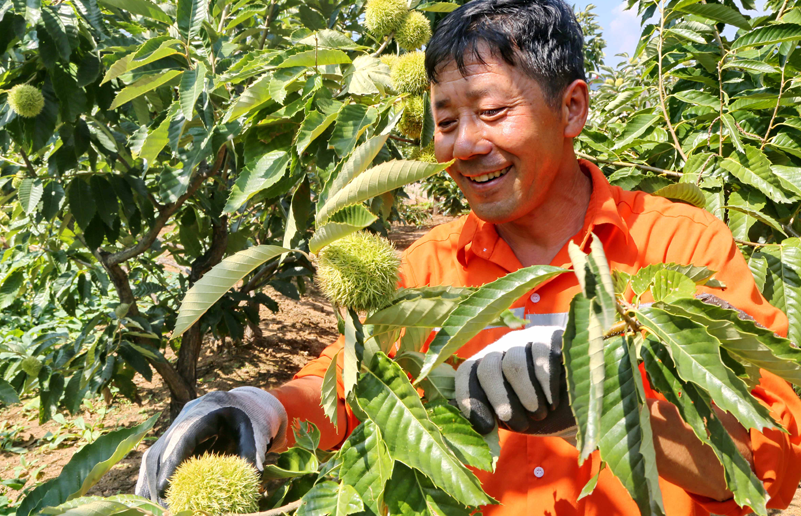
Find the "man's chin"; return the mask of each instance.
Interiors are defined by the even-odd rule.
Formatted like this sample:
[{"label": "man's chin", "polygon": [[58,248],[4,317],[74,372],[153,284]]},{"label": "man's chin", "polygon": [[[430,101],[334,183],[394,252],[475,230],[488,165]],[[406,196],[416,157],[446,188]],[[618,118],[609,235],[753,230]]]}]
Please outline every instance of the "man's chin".
[{"label": "man's chin", "polygon": [[471,209],[478,218],[485,222],[497,225],[512,222],[518,218],[513,207],[499,205],[496,203],[471,203],[468,201]]}]

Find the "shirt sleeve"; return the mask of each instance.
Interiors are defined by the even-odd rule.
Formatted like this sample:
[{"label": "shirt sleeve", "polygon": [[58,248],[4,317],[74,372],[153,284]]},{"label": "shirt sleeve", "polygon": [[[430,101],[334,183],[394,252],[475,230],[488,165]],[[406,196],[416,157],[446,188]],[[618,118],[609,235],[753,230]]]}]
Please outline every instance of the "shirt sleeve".
[{"label": "shirt sleeve", "polygon": [[[768,495],[768,507],[782,509],[789,506],[801,478],[801,401],[787,382],[769,372],[761,370],[762,376],[759,385],[751,392],[757,399],[768,407],[774,419],[786,429],[787,433],[774,429],[768,429],[762,432],[751,430],[750,435],[756,477],[762,481]],[[703,290],[721,298],[755,318],[758,322],[780,335],[787,335],[788,321],[784,313],[767,302],[761,294],[746,262],[736,245],[728,228],[722,221],[715,220],[710,226],[707,238],[697,243],[692,264],[704,265],[717,272],[714,277],[726,285],[724,290],[703,287]],[[718,502],[705,497],[691,494],[692,498],[712,514],[732,516],[750,513],[750,509],[738,507],[733,500]]]}]

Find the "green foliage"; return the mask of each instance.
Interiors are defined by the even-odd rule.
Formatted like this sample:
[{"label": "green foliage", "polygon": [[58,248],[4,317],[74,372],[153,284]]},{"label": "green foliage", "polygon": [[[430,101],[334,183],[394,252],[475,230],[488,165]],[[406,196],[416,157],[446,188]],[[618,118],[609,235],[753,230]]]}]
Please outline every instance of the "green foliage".
[{"label": "green foliage", "polygon": [[357,311],[371,312],[384,306],[396,290],[399,276],[400,261],[393,246],[384,238],[364,232],[356,232],[335,241],[323,249],[319,256],[318,281],[324,294],[336,306],[352,308]]},{"label": "green foliage", "polygon": [[181,464],[170,479],[166,501],[169,508],[174,514],[183,511],[202,512],[217,516],[233,513],[247,513],[256,512],[258,508],[260,477],[255,468],[241,457],[205,454],[199,457],[193,457]]}]

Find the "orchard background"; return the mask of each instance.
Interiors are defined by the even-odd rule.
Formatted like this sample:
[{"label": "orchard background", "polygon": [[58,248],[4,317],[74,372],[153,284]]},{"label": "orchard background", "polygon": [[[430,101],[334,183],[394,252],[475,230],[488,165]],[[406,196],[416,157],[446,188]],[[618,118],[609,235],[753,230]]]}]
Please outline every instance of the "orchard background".
[{"label": "orchard background", "polygon": [[[116,428],[129,428],[161,410],[162,416],[147,439],[155,439],[186,402],[210,390],[254,385],[267,388],[282,383],[337,335],[337,315],[314,286],[315,262],[301,253],[279,256],[259,266],[176,339],[171,339],[180,304],[189,288],[226,257],[261,244],[315,251],[342,231],[364,228],[390,237],[401,251],[429,227],[465,212],[462,196],[444,171],[373,198],[326,226],[318,210],[352,178],[347,166],[357,157],[372,166],[402,158],[433,164],[432,123],[420,53],[437,22],[460,2],[289,0],[182,0],[160,3],[149,0],[5,0],[0,3],[0,465],[0,513],[11,514],[34,487],[56,476],[75,451]],[[791,1],[767,2],[763,16],[751,17],[752,2],[676,0],[672,2],[629,2],[642,19],[642,34],[635,53],[615,68],[604,66],[604,42],[592,6],[577,14],[585,33],[585,63],[591,88],[591,119],[576,143],[577,154],[600,165],[612,183],[703,207],[728,223],[765,297],[789,316],[791,341],[801,343],[801,120],[797,106],[801,93],[801,10]],[[91,490],[90,494],[131,493],[142,445]]]}]

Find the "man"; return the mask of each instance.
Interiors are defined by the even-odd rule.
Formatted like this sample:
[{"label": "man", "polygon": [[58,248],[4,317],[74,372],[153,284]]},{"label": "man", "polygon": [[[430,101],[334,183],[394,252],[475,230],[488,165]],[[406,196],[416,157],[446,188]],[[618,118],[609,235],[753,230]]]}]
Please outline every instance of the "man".
[{"label": "man", "polygon": [[[650,263],[673,262],[708,266],[728,288],[717,294],[776,332],[786,334],[787,318],[762,298],[726,226],[703,210],[611,186],[595,166],[575,158],[572,141],[582,130],[588,111],[588,90],[584,79],[581,29],[563,0],[475,0],[450,14],[439,26],[426,51],[426,66],[431,85],[437,159],[441,161],[457,160],[449,171],[472,207],[470,215],[434,229],[404,253],[401,280],[404,287],[431,285],[479,286],[527,265],[542,264],[570,267],[567,245],[571,240],[586,250],[592,233],[601,240],[612,268],[632,273]],[[512,307],[530,321],[530,328],[510,333],[503,328],[486,329],[460,350],[458,355],[471,358],[457,371],[457,401],[480,432],[500,421],[501,454],[495,474],[479,472],[483,487],[502,504],[483,509],[487,516],[530,514],[638,514],[636,505],[607,470],[603,471],[593,494],[577,502],[580,490],[600,469],[597,453],[579,468],[576,449],[568,442],[575,428],[563,390],[560,344],[569,301],[579,290],[575,275],[564,274],[535,289]],[[211,394],[189,404],[166,434],[144,456],[136,493],[155,498],[162,496],[171,472],[184,458],[210,448],[244,455],[260,467],[267,449],[278,450],[284,445],[287,420],[312,420],[322,430],[322,446],[337,447],[358,422],[342,399],[339,405],[340,427],[338,431],[325,418],[319,406],[321,378],[342,343],[338,341],[298,373],[295,379],[270,394],[250,387]],[[664,501],[668,515],[742,514],[725,485],[722,468],[711,450],[700,443],[675,409],[647,387]],[[748,432],[727,414],[718,412],[725,426],[769,493],[771,507],[786,507],[801,477],[801,403],[786,383],[767,373],[754,393],[789,431]]]}]

